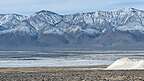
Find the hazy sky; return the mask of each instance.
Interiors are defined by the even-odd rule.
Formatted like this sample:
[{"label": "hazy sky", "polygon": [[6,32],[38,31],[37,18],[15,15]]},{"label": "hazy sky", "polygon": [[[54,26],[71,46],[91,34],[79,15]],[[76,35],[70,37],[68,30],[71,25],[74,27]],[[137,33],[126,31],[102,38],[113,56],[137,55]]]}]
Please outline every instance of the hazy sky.
[{"label": "hazy sky", "polygon": [[33,14],[34,12],[42,10],[42,9],[51,11],[63,14],[66,14],[80,12],[85,12],[90,11],[103,10],[119,8],[128,8],[132,7],[137,8],[144,9],[144,0],[0,0],[0,13],[12,13],[29,14]]}]

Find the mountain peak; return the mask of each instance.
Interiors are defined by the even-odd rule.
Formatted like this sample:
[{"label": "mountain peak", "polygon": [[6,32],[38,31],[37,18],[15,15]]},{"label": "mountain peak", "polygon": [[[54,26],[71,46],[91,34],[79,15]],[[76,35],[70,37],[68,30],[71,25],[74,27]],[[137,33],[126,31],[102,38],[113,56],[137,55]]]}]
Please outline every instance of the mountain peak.
[{"label": "mountain peak", "polygon": [[140,10],[133,8],[128,9],[133,12],[136,12]]},{"label": "mountain peak", "polygon": [[36,14],[40,14],[44,13],[49,14],[58,14],[47,10],[42,10],[37,12],[36,13]]},{"label": "mountain peak", "polygon": [[130,11],[135,13],[136,12],[144,12],[144,11],[139,9],[133,8],[128,9],[130,10]]}]

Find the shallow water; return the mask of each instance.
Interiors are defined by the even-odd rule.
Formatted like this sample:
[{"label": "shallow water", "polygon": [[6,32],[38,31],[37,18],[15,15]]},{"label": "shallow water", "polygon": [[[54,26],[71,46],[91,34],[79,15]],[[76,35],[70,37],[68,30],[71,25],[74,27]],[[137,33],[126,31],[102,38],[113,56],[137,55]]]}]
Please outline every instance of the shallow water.
[{"label": "shallow water", "polygon": [[0,67],[55,67],[72,66],[85,66],[102,65],[108,65],[112,63],[116,60],[120,58],[125,57],[139,59],[144,59],[144,52],[142,51],[52,51],[48,52],[34,51],[0,51]]}]

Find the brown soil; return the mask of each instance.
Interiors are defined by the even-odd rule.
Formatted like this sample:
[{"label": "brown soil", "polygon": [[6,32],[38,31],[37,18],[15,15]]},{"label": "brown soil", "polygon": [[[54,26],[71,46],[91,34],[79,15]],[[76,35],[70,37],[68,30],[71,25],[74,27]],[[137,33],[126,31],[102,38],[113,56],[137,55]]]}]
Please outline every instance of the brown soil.
[{"label": "brown soil", "polygon": [[44,67],[38,68],[34,67],[36,68],[0,68],[0,81],[144,81],[144,70],[127,70],[123,71],[117,70],[111,71],[113,70],[102,70],[92,69],[90,70],[82,68],[83,69],[77,68],[48,68]]}]

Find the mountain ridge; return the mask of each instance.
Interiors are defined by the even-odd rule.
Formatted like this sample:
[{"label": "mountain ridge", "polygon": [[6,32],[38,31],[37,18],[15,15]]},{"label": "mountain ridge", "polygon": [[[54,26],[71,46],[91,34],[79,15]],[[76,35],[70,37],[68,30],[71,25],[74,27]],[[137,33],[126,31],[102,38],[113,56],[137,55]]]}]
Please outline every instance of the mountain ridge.
[{"label": "mountain ridge", "polygon": [[120,9],[111,11],[100,11],[83,13],[79,13],[67,15],[61,15],[50,11],[44,10],[37,12],[32,15],[28,16],[25,16],[17,14],[0,14],[0,44],[3,46],[22,46],[22,45],[27,47],[30,46],[37,46],[44,47],[42,46],[51,47],[57,47],[58,44],[61,47],[65,46],[68,47],[85,47],[104,48],[129,48],[138,48],[136,47],[143,48],[144,46],[144,11],[142,10],[137,9],[133,8],[131,8],[127,10]]}]

